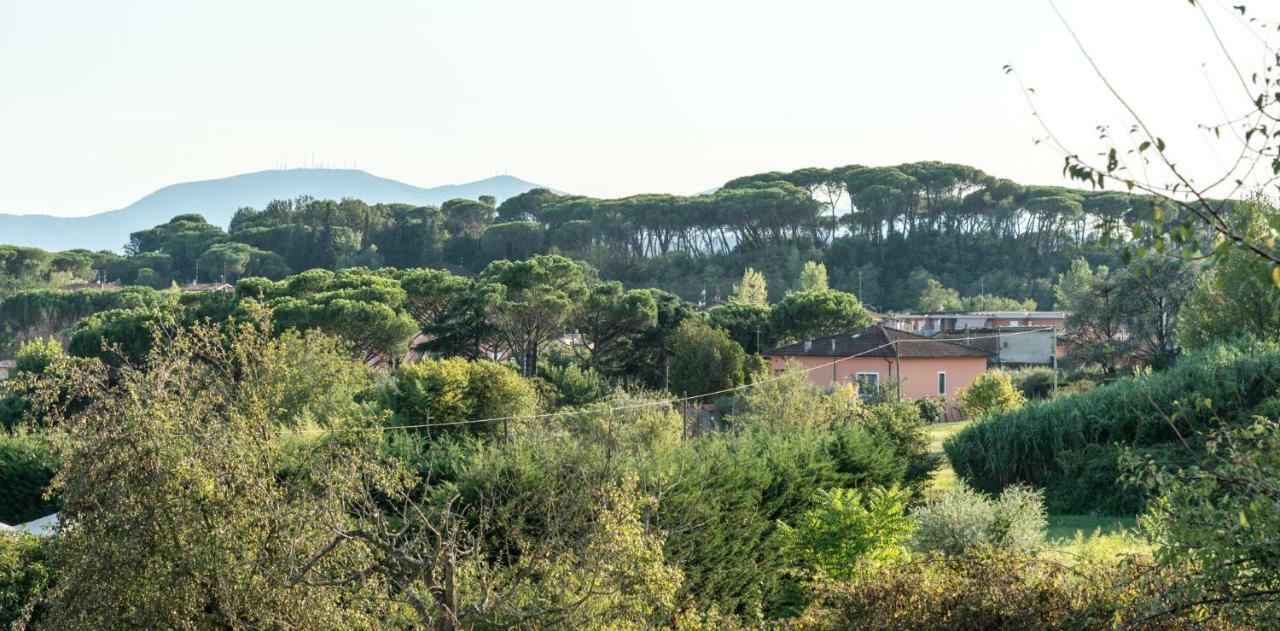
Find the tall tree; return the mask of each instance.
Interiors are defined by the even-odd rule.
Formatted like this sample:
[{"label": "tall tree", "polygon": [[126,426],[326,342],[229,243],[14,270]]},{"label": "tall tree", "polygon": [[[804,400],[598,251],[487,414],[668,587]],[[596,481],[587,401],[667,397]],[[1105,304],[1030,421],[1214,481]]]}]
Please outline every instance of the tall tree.
[{"label": "tall tree", "polygon": [[616,372],[626,367],[617,365],[633,337],[657,324],[657,304],[650,292],[643,290],[625,291],[619,282],[610,282],[597,285],[589,291],[584,302],[575,312],[572,321],[583,338],[591,367],[598,371]]},{"label": "tall tree", "polygon": [[833,290],[797,292],[792,293],[773,306],[770,316],[770,329],[779,341],[792,341],[820,337],[858,330],[871,325],[873,320],[854,295]]},{"label": "tall tree", "polygon": [[824,291],[829,289],[827,271],[825,265],[819,262],[809,261],[805,263],[799,279],[799,291]]},{"label": "tall tree", "polygon": [[744,270],[741,282],[734,285],[731,302],[746,304],[768,304],[766,280],[763,274],[749,267]]},{"label": "tall tree", "polygon": [[535,375],[539,354],[549,343],[565,333],[565,327],[577,304],[585,296],[588,277],[587,270],[572,260],[557,255],[544,255],[517,262],[503,260],[492,263],[480,273],[478,283],[491,283],[500,288],[489,310],[489,319],[502,343],[521,368],[522,374],[527,377]]}]

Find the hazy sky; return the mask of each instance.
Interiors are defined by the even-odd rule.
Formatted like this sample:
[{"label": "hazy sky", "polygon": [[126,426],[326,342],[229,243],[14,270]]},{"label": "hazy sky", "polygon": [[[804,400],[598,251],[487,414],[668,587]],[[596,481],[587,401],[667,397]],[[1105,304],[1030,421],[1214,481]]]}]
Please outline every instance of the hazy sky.
[{"label": "hazy sky", "polygon": [[[730,177],[767,170],[855,163],[877,165],[929,159],[962,162],[1023,182],[1060,183],[1061,156],[1031,143],[1039,131],[1017,84],[1000,69],[1009,62],[1037,92],[1041,110],[1059,134],[1086,151],[1097,148],[1091,126],[1118,116],[1046,0],[818,0],[482,1],[101,1],[6,2],[0,10],[0,211],[84,214],[120,207],[164,185],[314,161],[360,169],[423,186],[469,181],[505,172],[571,192],[603,196],[650,192],[690,193],[715,187]],[[1226,103],[1241,100],[1198,13],[1185,2],[1170,0],[1060,0],[1060,7],[1121,89],[1159,124],[1184,132],[1220,116],[1211,85]],[[1188,165],[1215,166],[1215,150],[1199,135],[1167,134]],[[1204,0],[1215,14],[1229,20],[1218,0]],[[1237,27],[1232,45],[1250,36]]]}]

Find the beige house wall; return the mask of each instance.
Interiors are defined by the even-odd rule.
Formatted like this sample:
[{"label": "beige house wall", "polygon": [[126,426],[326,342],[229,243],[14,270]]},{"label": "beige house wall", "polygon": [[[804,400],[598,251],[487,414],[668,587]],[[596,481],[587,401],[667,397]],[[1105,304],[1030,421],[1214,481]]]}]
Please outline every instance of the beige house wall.
[{"label": "beige house wall", "polygon": [[824,357],[771,357],[771,366],[774,373],[780,372],[790,361],[810,370],[808,376],[811,382],[820,387],[827,387],[835,383],[846,383],[855,381],[857,373],[876,373],[881,384],[887,384],[896,379],[900,379],[903,395],[911,399],[938,395],[938,372],[946,372],[946,387],[945,398],[949,401],[954,401],[956,390],[971,386],[975,378],[987,370],[987,359],[982,357],[938,358],[904,358],[900,360],[901,374],[898,369],[898,360],[894,358],[866,357],[846,358]]}]

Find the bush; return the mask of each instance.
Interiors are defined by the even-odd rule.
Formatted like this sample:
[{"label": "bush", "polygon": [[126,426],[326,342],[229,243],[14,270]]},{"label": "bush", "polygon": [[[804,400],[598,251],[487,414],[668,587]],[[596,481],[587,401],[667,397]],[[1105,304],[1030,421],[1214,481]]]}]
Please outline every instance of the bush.
[{"label": "bush", "polygon": [[16,624],[21,620],[37,620],[40,612],[36,602],[50,584],[51,571],[45,542],[38,537],[15,533],[0,533],[0,628],[23,628]]},{"label": "bush", "polygon": [[855,489],[840,489],[820,490],[814,495],[813,507],[798,518],[794,527],[782,523],[779,534],[785,548],[794,561],[806,569],[836,578],[850,578],[865,558],[887,561],[900,556],[900,544],[911,530],[911,523],[903,514],[911,495],[895,487],[890,489],[874,488],[864,493]]},{"label": "bush", "polygon": [[1028,400],[1047,399],[1053,395],[1053,369],[1045,367],[1027,367],[1008,372],[1016,389]]},{"label": "bush", "polygon": [[545,364],[539,367],[538,376],[553,386],[557,393],[555,403],[560,406],[579,406],[596,402],[608,395],[610,390],[608,385],[600,374],[590,368],[581,368],[574,363],[561,366]]},{"label": "bush", "polygon": [[436,360],[428,359],[399,367],[395,372],[389,385],[382,392],[383,406],[392,412],[390,423],[395,426],[439,424],[444,428],[466,428],[476,432],[498,432],[503,425],[495,423],[468,425],[459,424],[471,420],[533,415],[538,408],[538,395],[533,385],[510,368],[490,361],[470,361],[458,358]]},{"label": "bush", "polygon": [[[1120,628],[1125,621],[1138,618],[1148,569],[1134,564],[1083,564],[1070,568],[1054,562],[1021,555],[998,553],[938,559],[925,563],[867,566],[850,580],[822,585],[814,604],[786,628],[800,630],[874,629],[907,631],[1017,629],[1071,630]],[[1175,618],[1140,626],[1145,629],[1225,628],[1202,618]]]},{"label": "bush", "polygon": [[451,464],[454,480],[447,486],[461,493],[460,507],[486,504],[511,517],[496,534],[495,549],[518,549],[522,542],[537,541],[551,528],[561,537],[587,532],[596,519],[587,508],[605,485],[615,483],[634,471],[641,492],[659,499],[648,519],[649,527],[665,533],[665,558],[686,574],[679,599],[722,612],[777,611],[792,606],[783,572],[793,563],[777,541],[778,522],[793,523],[814,506],[815,492],[826,488],[865,489],[902,485],[909,465],[888,438],[852,424],[830,429],[744,427],[736,433],[713,433],[691,440],[680,441],[678,415],[652,419],[666,424],[669,434],[647,431],[649,411],[641,410],[633,423],[630,412],[613,419],[602,412],[572,415],[558,425],[551,421],[506,440],[484,445]]},{"label": "bush", "polygon": [[977,376],[969,388],[960,390],[957,394],[961,407],[969,417],[978,417],[985,414],[1006,412],[1016,409],[1025,403],[1026,399],[1014,385],[1010,373],[997,370],[983,373]]},{"label": "bush", "polygon": [[[1203,436],[1223,423],[1236,424],[1248,419],[1280,390],[1280,344],[1253,342],[1237,347],[1219,347],[1184,357],[1168,371],[1132,377],[1079,394],[1030,403],[1014,411],[982,417],[947,440],[943,447],[958,476],[979,490],[992,493],[1019,482],[1047,489],[1046,501],[1058,512],[1089,513],[1117,505],[1140,510],[1143,499],[1110,476],[1120,449],[1152,450],[1155,455],[1171,455],[1181,448],[1181,434],[1197,452],[1202,448]],[[1091,472],[1085,481],[1070,477],[1083,471]]]},{"label": "bush", "polygon": [[991,549],[1023,553],[1031,552],[1042,543],[1047,522],[1042,495],[1038,492],[1023,486],[1011,486],[997,499],[992,499],[963,486],[916,510],[912,516],[916,526],[914,541],[916,548],[925,552],[935,552],[952,556],[969,552]]},{"label": "bush", "polygon": [[0,523],[15,524],[28,521],[56,512],[59,503],[54,499],[46,500],[43,496],[58,467],[58,456],[48,441],[36,434],[24,432],[0,432]]},{"label": "bush", "polygon": [[927,396],[916,399],[914,402],[922,420],[925,424],[931,424],[944,422],[946,414],[946,402],[944,398],[940,396]]}]

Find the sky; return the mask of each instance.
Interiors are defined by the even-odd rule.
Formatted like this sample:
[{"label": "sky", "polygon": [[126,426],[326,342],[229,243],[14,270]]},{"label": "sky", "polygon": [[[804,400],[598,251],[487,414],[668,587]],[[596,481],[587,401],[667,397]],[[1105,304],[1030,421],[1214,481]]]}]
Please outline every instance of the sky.
[{"label": "sky", "polygon": [[[644,192],[699,193],[743,174],[810,166],[887,165],[920,160],[959,161],[1023,183],[1063,184],[1060,153],[1032,141],[1043,134],[1016,79],[1001,69],[1013,64],[1051,131],[1082,154],[1100,148],[1094,125],[1125,123],[1117,102],[1106,93],[1047,0],[856,0],[651,0],[640,4],[591,0],[365,0],[357,3],[308,0],[190,2],[65,0],[58,2],[5,2],[0,9],[0,211],[79,215],[122,207],[165,185],[288,166],[353,167],[420,186],[458,183],[506,173],[565,191],[608,198]],[[1196,8],[1171,0],[1058,0],[1058,6],[1113,83],[1165,136],[1187,166],[1211,172],[1225,158],[1195,125],[1219,120],[1244,94]],[[1237,54],[1248,54],[1249,35],[1219,0],[1203,0]]]}]

